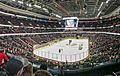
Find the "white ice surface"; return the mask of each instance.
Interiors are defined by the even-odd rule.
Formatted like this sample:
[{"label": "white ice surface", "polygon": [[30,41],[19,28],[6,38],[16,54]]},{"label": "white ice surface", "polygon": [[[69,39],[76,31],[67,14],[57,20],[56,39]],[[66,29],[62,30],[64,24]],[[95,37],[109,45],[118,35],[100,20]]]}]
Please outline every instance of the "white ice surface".
[{"label": "white ice surface", "polygon": [[[73,62],[81,60],[87,57],[88,55],[89,48],[88,39],[66,39],[64,40],[63,40],[59,42],[55,43],[52,45],[41,48],[34,50],[34,54],[39,55],[37,56],[44,57],[50,59],[59,61],[64,62],[66,62],[67,59],[67,62]],[[81,45],[82,43],[83,47],[80,51],[79,49],[79,45]],[[72,40],[71,44],[69,46],[69,40]],[[59,53],[59,49],[62,49],[61,53],[60,51]]]}]

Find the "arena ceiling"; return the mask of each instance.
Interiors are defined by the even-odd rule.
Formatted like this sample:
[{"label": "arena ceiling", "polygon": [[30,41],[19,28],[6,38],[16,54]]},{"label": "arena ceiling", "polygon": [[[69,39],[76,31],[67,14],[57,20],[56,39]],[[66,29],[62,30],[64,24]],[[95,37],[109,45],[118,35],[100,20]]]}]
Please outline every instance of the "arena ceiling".
[{"label": "arena ceiling", "polygon": [[[68,17],[73,16],[71,17],[75,16],[81,18],[92,18],[101,16],[109,14],[113,11],[118,8],[120,8],[120,0],[11,0],[14,1],[22,1],[26,4],[28,3],[32,5],[33,6],[28,7],[30,8],[26,7],[26,8],[31,11],[31,10],[38,13],[47,15],[52,17],[56,17],[60,18],[70,16]],[[35,5],[38,5],[36,6],[38,9],[35,8]],[[7,1],[9,0],[5,0]]]},{"label": "arena ceiling", "polygon": [[62,17],[71,16],[76,16],[82,18],[88,18],[100,16],[105,15],[110,13],[120,6],[120,0],[35,0],[34,2],[36,1],[37,3],[41,3],[45,5],[48,9],[50,12],[50,13],[54,13],[57,14]]}]

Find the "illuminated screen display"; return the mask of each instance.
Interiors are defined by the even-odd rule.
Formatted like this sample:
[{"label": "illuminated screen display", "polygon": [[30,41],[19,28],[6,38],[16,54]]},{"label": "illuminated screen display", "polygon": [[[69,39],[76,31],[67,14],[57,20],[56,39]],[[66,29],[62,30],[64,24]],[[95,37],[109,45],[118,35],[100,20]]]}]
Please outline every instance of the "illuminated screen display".
[{"label": "illuminated screen display", "polygon": [[63,18],[65,26],[65,29],[77,29],[78,25],[78,18],[76,17],[66,17],[68,18]]}]

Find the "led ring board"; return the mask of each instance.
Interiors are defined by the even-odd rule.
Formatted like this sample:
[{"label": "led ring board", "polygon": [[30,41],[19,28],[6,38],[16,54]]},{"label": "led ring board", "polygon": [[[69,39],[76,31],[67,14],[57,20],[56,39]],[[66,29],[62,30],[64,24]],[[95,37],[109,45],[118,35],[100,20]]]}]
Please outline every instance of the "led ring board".
[{"label": "led ring board", "polygon": [[77,30],[78,26],[78,20],[80,20],[76,17],[67,17],[63,18],[63,19],[65,26],[65,30]]}]

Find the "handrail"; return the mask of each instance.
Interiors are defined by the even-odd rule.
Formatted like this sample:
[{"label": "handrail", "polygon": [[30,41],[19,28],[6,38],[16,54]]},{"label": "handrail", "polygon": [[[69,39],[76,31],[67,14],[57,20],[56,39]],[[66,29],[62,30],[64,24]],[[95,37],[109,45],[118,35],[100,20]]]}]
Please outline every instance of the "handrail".
[{"label": "handrail", "polygon": [[[2,36],[20,36],[29,35],[33,35],[46,34],[56,34],[61,33],[59,34],[66,33],[72,33],[70,32],[45,32],[41,33],[16,33],[4,34],[0,34],[0,38]],[[77,32],[71,32],[74,33],[89,33],[87,34],[92,33],[103,34],[116,35],[120,35],[120,33],[116,33],[108,32],[98,32],[86,31],[81,31]]]}]

